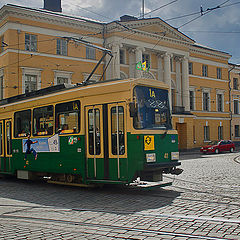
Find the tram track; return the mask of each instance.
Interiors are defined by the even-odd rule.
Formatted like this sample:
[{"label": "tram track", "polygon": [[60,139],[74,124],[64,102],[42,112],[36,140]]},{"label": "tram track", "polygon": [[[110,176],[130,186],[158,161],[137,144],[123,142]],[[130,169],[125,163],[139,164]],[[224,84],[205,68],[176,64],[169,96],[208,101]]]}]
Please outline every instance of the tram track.
[{"label": "tram track", "polygon": [[[52,224],[58,224],[71,225],[75,227],[78,226],[87,227],[92,228],[90,227],[96,228],[118,230],[124,230],[130,232],[128,233],[133,232],[144,233],[153,234],[161,236],[169,236],[186,238],[191,239],[198,239],[219,240],[229,240],[229,238],[219,237],[214,237],[201,235],[189,234],[180,233],[167,231],[159,230],[154,230],[146,229],[138,227],[116,226],[108,224],[96,223],[88,223],[79,221],[61,220],[62,219],[57,220],[57,219],[33,217],[19,216],[10,216],[2,214],[0,218],[9,220],[20,221],[23,223],[23,221],[28,222],[28,221],[41,222]],[[87,232],[85,229],[85,233],[87,234]],[[132,239],[130,238],[128,237],[128,239]]]},{"label": "tram track", "polygon": [[76,212],[87,212],[100,213],[107,214],[126,215],[130,215],[142,217],[157,218],[161,219],[166,218],[192,220],[209,221],[214,222],[235,223],[240,224],[240,220],[236,219],[232,219],[213,217],[203,217],[195,215],[170,214],[166,213],[163,214],[159,213],[144,213],[135,211],[117,210],[106,209],[77,208],[66,208],[47,207],[43,206],[43,207],[38,206],[36,207],[32,206],[26,207],[28,206],[21,206],[17,205],[19,206],[12,206],[15,207],[21,207],[24,209],[18,209],[3,213],[0,216],[9,216],[12,214],[20,213],[24,213],[24,211],[27,211],[35,209],[48,209],[49,211],[58,212],[62,211],[67,212],[71,211]]}]

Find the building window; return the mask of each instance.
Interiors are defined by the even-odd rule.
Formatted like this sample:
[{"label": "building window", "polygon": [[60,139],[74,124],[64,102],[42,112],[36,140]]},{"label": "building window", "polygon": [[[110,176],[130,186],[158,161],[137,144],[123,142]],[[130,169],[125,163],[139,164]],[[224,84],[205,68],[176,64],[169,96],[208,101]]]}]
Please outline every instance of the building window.
[{"label": "building window", "polygon": [[4,41],[4,36],[0,36],[0,52],[1,54],[4,50],[4,44],[5,46]]},{"label": "building window", "polygon": [[240,131],[239,125],[235,125],[235,137],[240,137],[240,132],[239,129]]},{"label": "building window", "polygon": [[68,78],[64,77],[57,77],[57,85],[66,83],[67,85],[68,82]]},{"label": "building window", "polygon": [[62,71],[54,70],[54,85],[65,84],[71,84],[72,73],[74,72],[70,72]]},{"label": "building window", "polygon": [[189,62],[189,74],[193,74],[193,63],[191,62]]},{"label": "building window", "polygon": [[37,36],[35,35],[29,34],[25,34],[25,50],[28,51],[36,52],[37,50]]},{"label": "building window", "polygon": [[[3,98],[3,77],[5,76],[1,75],[0,76],[0,100],[4,99]],[[1,71],[0,70],[0,72],[1,72]]]},{"label": "building window", "polygon": [[206,65],[202,65],[202,76],[207,77],[208,75],[208,66]]},{"label": "building window", "polygon": [[207,92],[203,92],[203,110],[205,111],[209,111],[209,101],[210,103],[209,98],[209,93]]},{"label": "building window", "polygon": [[32,75],[26,74],[25,77],[25,93],[35,91],[37,90],[37,75]]},{"label": "building window", "polygon": [[122,49],[120,49],[120,64],[125,64],[125,51]]},{"label": "building window", "polygon": [[238,78],[233,78],[233,88],[234,90],[238,90]]},{"label": "building window", "polygon": [[172,73],[173,71],[173,58],[170,58],[170,69]]},{"label": "building window", "polygon": [[210,141],[210,130],[209,126],[204,126],[204,141]]},{"label": "building window", "polygon": [[238,100],[234,100],[234,114],[239,114],[239,101]]},{"label": "building window", "polygon": [[96,49],[92,47],[86,46],[86,58],[89,59],[95,60],[96,58]]},{"label": "building window", "polygon": [[193,111],[194,109],[194,91],[189,90],[191,91],[189,92],[190,102],[190,110]]},{"label": "building window", "polygon": [[63,39],[57,39],[57,53],[58,55],[62,55],[66,56],[67,54],[67,41]]},{"label": "building window", "polygon": [[222,69],[221,68],[217,68],[217,79],[222,79]]},{"label": "building window", "polygon": [[142,61],[143,63],[146,62],[146,68],[150,68],[150,55],[148,54],[142,54]]},{"label": "building window", "polygon": [[217,108],[218,112],[223,112],[223,94],[217,94]]},{"label": "building window", "polygon": [[221,140],[223,139],[223,126],[218,126],[218,139]]}]

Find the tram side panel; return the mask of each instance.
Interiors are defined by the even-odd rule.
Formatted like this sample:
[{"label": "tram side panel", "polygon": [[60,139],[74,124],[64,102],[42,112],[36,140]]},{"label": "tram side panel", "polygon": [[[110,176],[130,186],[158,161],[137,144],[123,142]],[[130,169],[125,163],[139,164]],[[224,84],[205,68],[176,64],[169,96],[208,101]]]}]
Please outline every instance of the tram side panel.
[{"label": "tram side panel", "polygon": [[47,149],[42,146],[46,138],[32,138],[33,141],[39,140],[37,144],[33,144],[32,147],[37,151],[38,155],[37,159],[35,161],[33,154],[27,154],[27,158],[25,160],[25,151],[24,144],[27,139],[13,139],[13,167],[15,171],[21,170],[26,171],[31,171],[41,173],[72,174],[76,174],[80,175],[85,180],[85,143],[84,136],[76,135],[72,135],[70,136],[59,136],[59,145],[57,150]]},{"label": "tram side panel", "polygon": [[178,139],[176,133],[170,134],[156,134],[152,135],[140,134],[132,134],[128,133],[128,163],[129,181],[134,180],[137,176],[141,176],[143,180],[154,181],[158,181],[162,180],[162,172],[170,173],[174,167],[179,165],[178,156],[175,157],[175,154],[178,155]]}]

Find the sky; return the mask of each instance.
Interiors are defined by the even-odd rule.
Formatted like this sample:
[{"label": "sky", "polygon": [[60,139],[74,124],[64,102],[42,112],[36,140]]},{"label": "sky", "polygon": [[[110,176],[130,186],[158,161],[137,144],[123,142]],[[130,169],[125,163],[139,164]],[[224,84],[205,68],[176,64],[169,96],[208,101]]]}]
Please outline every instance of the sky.
[{"label": "sky", "polygon": [[[200,44],[228,53],[233,56],[230,60],[231,63],[240,64],[240,11],[240,0],[143,0],[61,0],[63,13],[81,17],[85,17],[106,22],[110,22],[115,20],[119,20],[120,16],[125,15],[131,15],[136,17],[140,17],[143,2],[144,2],[145,18],[152,17],[158,17],[162,19]],[[43,8],[43,0],[0,0],[0,8],[6,4],[12,4],[34,8]]]}]

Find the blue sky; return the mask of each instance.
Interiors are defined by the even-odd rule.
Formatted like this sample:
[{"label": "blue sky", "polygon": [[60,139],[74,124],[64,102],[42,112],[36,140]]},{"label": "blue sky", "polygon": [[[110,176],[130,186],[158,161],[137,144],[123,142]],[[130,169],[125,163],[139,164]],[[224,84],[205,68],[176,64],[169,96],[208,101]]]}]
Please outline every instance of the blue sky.
[{"label": "blue sky", "polygon": [[[146,17],[160,17],[174,27],[179,28],[179,30],[193,39],[198,43],[218,50],[226,52],[232,55],[230,62],[240,64],[240,49],[239,45],[240,39],[240,0],[145,0],[145,9]],[[119,17],[126,14],[139,17],[141,12],[142,0],[62,0],[62,5],[63,13],[68,14],[86,17],[107,22],[115,20],[119,20]],[[0,7],[6,4],[14,4],[28,7],[39,8],[43,8],[43,0],[0,0]],[[202,6],[202,16],[200,10]]]}]

